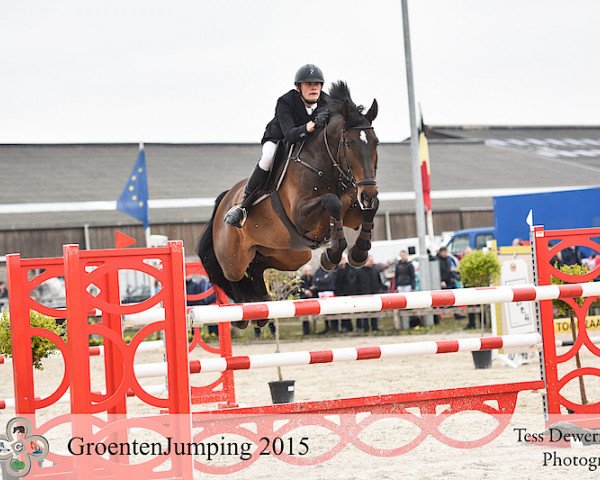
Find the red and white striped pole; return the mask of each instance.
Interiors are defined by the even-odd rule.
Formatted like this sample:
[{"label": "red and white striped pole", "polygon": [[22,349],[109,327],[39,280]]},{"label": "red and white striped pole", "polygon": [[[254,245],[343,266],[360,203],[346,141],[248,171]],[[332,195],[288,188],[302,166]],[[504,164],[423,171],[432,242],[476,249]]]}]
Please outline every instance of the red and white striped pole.
[{"label": "red and white striped pole", "polygon": [[247,320],[288,318],[311,315],[337,314],[367,312],[377,312],[386,310],[411,309],[434,307],[476,305],[509,302],[550,300],[560,298],[574,298],[600,295],[600,282],[591,282],[587,283],[542,286],[526,285],[512,287],[508,286],[400,293],[298,300],[263,302],[240,304],[199,306],[188,307],[188,316],[193,326],[199,326],[210,323],[230,322]]},{"label": "red and white striped pole", "polygon": [[[151,341],[144,341],[139,344],[135,352],[144,352],[160,350],[164,349],[164,340],[153,340]],[[104,346],[100,345],[101,346],[89,346],[89,356],[104,356]],[[12,363],[12,358],[0,354],[0,365],[6,363]],[[57,355],[60,355],[60,351],[57,351]]]},{"label": "red and white striped pole", "polygon": [[[222,372],[228,370],[244,370],[282,366],[293,366],[398,357],[488,350],[516,347],[534,347],[541,342],[541,335],[537,333],[452,340],[409,342],[374,346],[341,348],[316,351],[304,351],[229,357],[209,358],[190,361],[190,374],[214,372]],[[135,365],[134,369],[136,377],[143,378],[167,375],[167,363],[161,362]]]},{"label": "red and white striped pole", "polygon": [[[147,393],[155,396],[159,396],[166,392],[166,385],[145,385],[140,387]],[[15,398],[7,398],[5,399],[0,399],[0,410],[7,409],[15,409]],[[61,397],[55,402],[60,403],[65,403],[70,401],[70,396],[68,392]],[[136,396],[133,390],[129,389],[126,393],[126,397],[132,397]],[[106,395],[106,390],[100,390],[102,391],[91,392],[95,395]],[[41,398],[36,398],[37,401],[41,400]]]}]

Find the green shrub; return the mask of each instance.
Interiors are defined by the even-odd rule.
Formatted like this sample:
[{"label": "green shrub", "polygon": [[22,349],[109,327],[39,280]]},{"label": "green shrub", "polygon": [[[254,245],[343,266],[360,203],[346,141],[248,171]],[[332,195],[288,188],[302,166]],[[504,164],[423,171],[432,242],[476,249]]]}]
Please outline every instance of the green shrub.
[{"label": "green shrub", "polygon": [[[585,266],[575,264],[573,265],[564,265],[559,268],[559,271],[568,275],[578,276],[587,274],[590,270]],[[558,316],[565,316],[570,313],[571,307],[566,303],[559,299],[552,300],[553,305],[557,310]],[[568,283],[552,275],[551,280],[551,285],[559,285]],[[581,296],[574,299],[577,304],[581,306],[584,300]]]},{"label": "green shrub", "polygon": [[499,276],[501,269],[500,264],[495,254],[491,251],[485,253],[479,249],[465,255],[460,262],[459,271],[463,283],[465,287],[486,287],[493,283],[495,279]]},{"label": "green shrub", "polygon": [[[51,355],[51,354],[59,348],[51,341],[42,337],[36,336],[32,338],[31,348],[33,364],[36,369],[42,370],[43,366],[41,360]],[[56,319],[31,310],[30,313],[30,322],[31,326],[46,329],[55,333],[64,338],[64,330],[62,326],[57,324]],[[0,320],[0,352],[8,357],[12,357],[12,349],[10,325],[10,319],[7,312],[3,310]]]},{"label": "green shrub", "polygon": [[288,272],[271,269],[265,271],[264,276],[268,292],[272,300],[291,300],[298,299],[300,291],[301,281],[298,275],[294,272]]}]

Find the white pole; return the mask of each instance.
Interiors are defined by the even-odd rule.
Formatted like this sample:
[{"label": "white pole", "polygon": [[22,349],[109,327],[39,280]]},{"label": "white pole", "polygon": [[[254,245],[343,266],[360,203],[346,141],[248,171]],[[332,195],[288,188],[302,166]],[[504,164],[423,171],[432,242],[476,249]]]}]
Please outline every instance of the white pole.
[{"label": "white pole", "polygon": [[[409,111],[411,130],[411,148],[412,170],[413,187],[415,194],[415,210],[417,233],[419,240],[419,251],[418,260],[419,264],[420,286],[420,290],[429,290],[431,286],[429,260],[426,243],[425,212],[422,181],[420,166],[418,130],[417,125],[411,50],[409,20],[409,16],[407,0],[402,0],[404,43]],[[427,314],[424,318],[424,326],[430,327],[434,325],[433,316]]]}]

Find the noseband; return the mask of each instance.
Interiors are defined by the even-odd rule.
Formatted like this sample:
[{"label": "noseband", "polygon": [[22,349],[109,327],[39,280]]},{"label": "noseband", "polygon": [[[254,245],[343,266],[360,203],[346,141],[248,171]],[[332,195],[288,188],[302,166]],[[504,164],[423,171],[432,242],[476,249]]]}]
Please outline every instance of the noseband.
[{"label": "noseband", "polygon": [[[348,157],[346,138],[346,129],[342,129],[342,133],[336,154],[334,158],[328,143],[327,132],[327,126],[324,129],[324,141],[326,149],[334,167],[339,171],[339,177],[338,179],[343,190],[347,189],[350,185],[356,188],[359,186],[377,185],[375,178],[366,178],[357,182]],[[373,129],[373,126],[358,126],[356,127],[350,127],[350,129],[361,129],[359,130]],[[346,166],[340,165],[336,159],[340,159],[341,157],[344,161]]]}]

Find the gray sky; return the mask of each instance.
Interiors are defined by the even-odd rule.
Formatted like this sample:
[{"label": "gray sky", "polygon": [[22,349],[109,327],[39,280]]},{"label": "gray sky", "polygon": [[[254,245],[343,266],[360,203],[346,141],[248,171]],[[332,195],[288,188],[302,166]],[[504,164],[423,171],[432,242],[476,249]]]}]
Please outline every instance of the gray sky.
[{"label": "gray sky", "polygon": [[[355,102],[369,105],[375,96],[381,108],[375,127],[381,141],[397,141],[409,136],[400,0],[252,1],[60,0],[2,0],[0,7],[0,143],[75,142],[258,142],[268,120],[272,117],[276,98],[292,87],[293,73],[304,63],[315,63],[324,70],[327,83],[342,78],[349,83]],[[417,97],[429,124],[600,124],[600,96],[597,83],[600,76],[600,3],[595,0],[409,0]]]}]

